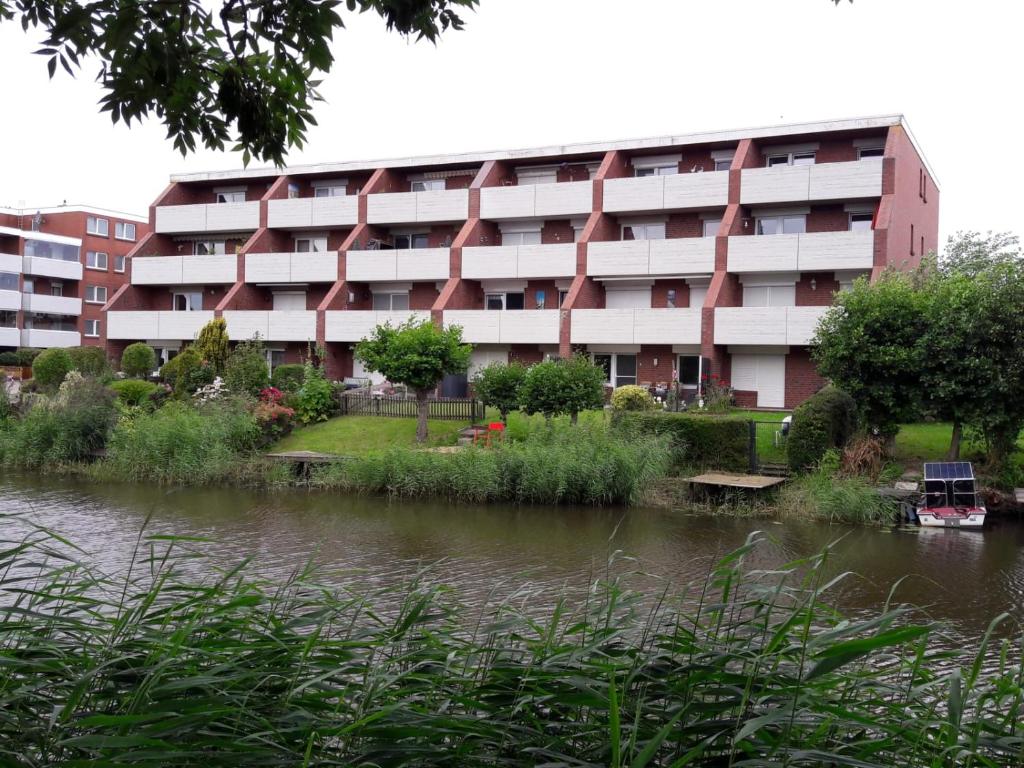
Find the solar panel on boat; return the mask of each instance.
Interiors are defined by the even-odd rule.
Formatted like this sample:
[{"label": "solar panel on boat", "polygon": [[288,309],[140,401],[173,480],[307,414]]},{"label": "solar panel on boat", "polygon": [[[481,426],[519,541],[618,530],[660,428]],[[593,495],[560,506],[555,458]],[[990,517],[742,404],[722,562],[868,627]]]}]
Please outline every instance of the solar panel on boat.
[{"label": "solar panel on boat", "polygon": [[924,463],[924,470],[925,480],[974,480],[973,468],[970,462],[942,462],[940,463]]}]

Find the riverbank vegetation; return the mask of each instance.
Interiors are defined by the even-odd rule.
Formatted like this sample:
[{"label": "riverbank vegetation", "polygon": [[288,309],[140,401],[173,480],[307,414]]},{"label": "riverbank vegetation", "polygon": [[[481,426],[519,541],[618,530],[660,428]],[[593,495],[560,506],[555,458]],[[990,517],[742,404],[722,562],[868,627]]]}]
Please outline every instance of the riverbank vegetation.
[{"label": "riverbank vegetation", "polygon": [[323,586],[313,568],[299,568],[284,583],[262,580],[247,563],[205,562],[195,543],[158,536],[142,541],[127,575],[114,576],[92,569],[82,554],[40,531],[25,541],[0,543],[0,661],[0,762],[19,768],[71,765],[311,765],[396,766],[539,765],[673,766],[776,765],[930,768],[947,765],[1007,768],[1024,762],[1024,674],[1017,656],[1019,637],[998,642],[990,632],[962,652],[942,651],[941,628],[902,606],[848,620],[831,607],[832,593],[844,583],[829,569],[829,552],[770,571],[756,571],[758,536],[711,568],[705,582],[654,596],[631,593],[615,582],[595,584],[588,599],[539,608],[553,596],[537,593],[531,600],[469,606],[427,574],[396,589]]}]

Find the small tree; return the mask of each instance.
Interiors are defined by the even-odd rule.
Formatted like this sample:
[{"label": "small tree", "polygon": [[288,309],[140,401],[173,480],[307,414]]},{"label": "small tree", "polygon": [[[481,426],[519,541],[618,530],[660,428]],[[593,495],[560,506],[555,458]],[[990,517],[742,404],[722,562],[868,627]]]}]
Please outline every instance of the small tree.
[{"label": "small tree", "polygon": [[137,342],[127,346],[122,354],[121,363],[121,369],[127,376],[135,378],[144,378],[149,376],[156,368],[157,359],[156,354],[152,347],[142,342]]},{"label": "small tree", "polygon": [[33,378],[36,383],[42,390],[53,391],[57,389],[64,380],[66,376],[73,368],[72,358],[65,348],[51,348],[43,351],[35,359],[32,364]]},{"label": "small tree", "polygon": [[109,373],[109,367],[104,348],[97,346],[69,347],[67,350],[72,360],[73,369],[81,373],[85,376],[100,378]]},{"label": "small tree", "polygon": [[269,373],[265,350],[262,343],[258,338],[239,343],[227,358],[224,369],[224,382],[233,393],[256,395],[269,384]]},{"label": "small tree", "polygon": [[579,411],[603,407],[605,372],[582,355],[568,360],[546,361],[533,366],[528,370],[520,391],[522,408],[527,414],[542,413],[548,419],[555,415],[569,414],[574,425],[577,421]]},{"label": "small tree", "polygon": [[226,322],[225,318],[213,318],[200,330],[195,343],[195,347],[201,358],[209,363],[217,375],[223,375],[230,352]]},{"label": "small tree", "polygon": [[521,386],[527,373],[526,367],[516,361],[507,364],[495,362],[479,370],[473,379],[474,393],[485,405],[495,407],[499,411],[503,423],[507,424],[508,413],[519,407]]},{"label": "small tree", "polygon": [[429,408],[428,397],[437,387],[446,375],[462,373],[468,368],[472,347],[462,343],[461,327],[452,326],[442,330],[429,321],[419,322],[409,321],[396,327],[388,324],[376,327],[371,337],[360,342],[356,348],[355,355],[368,369],[379,373],[392,382],[406,385],[414,391],[418,405],[417,442],[426,442]]}]

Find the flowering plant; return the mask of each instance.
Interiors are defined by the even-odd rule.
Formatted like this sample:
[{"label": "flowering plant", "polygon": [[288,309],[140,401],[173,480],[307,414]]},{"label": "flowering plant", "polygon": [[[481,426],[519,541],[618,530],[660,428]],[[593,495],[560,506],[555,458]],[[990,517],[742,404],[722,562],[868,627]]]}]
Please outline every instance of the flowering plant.
[{"label": "flowering plant", "polygon": [[702,407],[705,411],[722,412],[727,410],[734,404],[734,394],[729,382],[721,378],[716,374],[711,374],[710,378],[706,375],[702,377]]},{"label": "flowering plant", "polygon": [[253,414],[262,432],[265,443],[273,442],[288,434],[293,429],[295,411],[276,402],[260,401],[253,409]]},{"label": "flowering plant", "polygon": [[280,404],[284,398],[284,394],[280,389],[270,386],[261,390],[259,394],[259,400],[263,403],[276,404]]},{"label": "flowering plant", "polygon": [[216,376],[211,383],[197,389],[193,396],[194,400],[199,404],[203,404],[220,399],[226,395],[228,391],[226,386],[223,380],[220,376]]}]

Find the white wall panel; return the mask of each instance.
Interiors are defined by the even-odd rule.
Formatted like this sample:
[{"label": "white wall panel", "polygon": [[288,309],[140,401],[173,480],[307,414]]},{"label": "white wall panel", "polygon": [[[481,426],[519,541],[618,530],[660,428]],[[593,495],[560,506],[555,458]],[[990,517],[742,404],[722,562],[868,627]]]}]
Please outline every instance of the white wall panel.
[{"label": "white wall panel", "polygon": [[526,245],[518,246],[518,271],[516,276],[520,278],[546,278],[573,277],[576,273],[576,261],[577,247],[575,243],[559,243],[555,244]]},{"label": "white wall panel", "polygon": [[325,325],[326,341],[354,342],[368,337],[376,326],[388,323],[396,326],[408,320],[421,321],[430,319],[430,311],[399,311],[393,312],[364,310],[325,311]]},{"label": "white wall panel", "polygon": [[22,271],[27,275],[52,277],[80,281],[83,276],[83,265],[79,262],[37,257],[25,256],[22,263]]},{"label": "white wall panel", "polygon": [[393,251],[397,254],[396,261],[396,279],[403,280],[423,281],[430,280],[447,280],[450,274],[450,248],[424,248]]},{"label": "white wall panel", "polygon": [[684,173],[662,177],[664,181],[664,209],[678,209],[712,207],[724,207],[728,201],[728,170],[696,173]]},{"label": "white wall panel", "polygon": [[874,262],[874,231],[851,232],[847,231],[803,234],[799,236],[799,271],[836,271],[870,269]]},{"label": "white wall panel", "polygon": [[349,195],[340,197],[311,198],[311,225],[315,227],[332,226],[355,226],[358,222],[358,195]]},{"label": "white wall panel", "polygon": [[732,236],[728,238],[728,271],[740,273],[749,272],[798,272],[798,256],[801,235],[795,234],[768,235]]},{"label": "white wall panel", "polygon": [[259,227],[259,201],[249,201],[246,202],[211,204],[207,206],[205,231],[216,232],[232,232],[254,230]]},{"label": "white wall panel", "polygon": [[109,311],[107,315],[107,338],[113,340],[159,338],[159,313],[155,311]]},{"label": "white wall panel", "polygon": [[883,158],[869,158],[857,161],[817,164],[810,167],[809,200],[834,200],[867,197],[879,197],[881,194]]},{"label": "white wall panel", "polygon": [[777,166],[742,170],[741,180],[741,202],[746,205],[768,203],[803,202],[808,200],[810,171],[811,166]]},{"label": "white wall panel", "polygon": [[292,198],[290,199],[278,199],[268,201],[268,226],[272,228],[307,228],[313,225],[312,214],[313,198]]},{"label": "white wall panel", "polygon": [[378,193],[368,195],[367,222],[380,224],[416,222],[416,193],[410,192],[402,193]]},{"label": "white wall panel", "polygon": [[349,251],[346,255],[346,280],[352,282],[393,281],[397,279],[397,251]]},{"label": "white wall panel", "polygon": [[715,260],[715,237],[688,237],[649,241],[650,247],[649,274],[653,275],[670,274],[700,274],[713,272]]},{"label": "white wall panel", "polygon": [[715,309],[714,343],[722,345],[787,345],[787,307],[730,307]]},{"label": "white wall panel", "polygon": [[591,181],[580,181],[543,184],[535,185],[535,215],[539,217],[545,217],[579,215],[589,214],[592,210],[593,204],[593,187]]},{"label": "white wall panel", "polygon": [[809,344],[813,337],[820,321],[829,308],[822,306],[814,306],[810,307],[787,307],[787,323],[786,344],[801,346]]},{"label": "white wall panel", "polygon": [[603,197],[603,210],[607,212],[652,211],[650,210],[664,210],[664,176],[650,176],[646,177],[632,177],[609,179],[604,182]]},{"label": "white wall panel", "polygon": [[23,307],[25,311],[52,314],[81,316],[83,303],[81,298],[54,296],[47,294],[23,294]]},{"label": "white wall panel", "polygon": [[0,310],[11,310],[16,311],[22,309],[22,294],[16,290],[0,290]]},{"label": "white wall panel", "polygon": [[81,336],[79,332],[27,329],[22,331],[21,336],[22,346],[39,348],[58,347],[72,347],[81,345]]},{"label": "white wall panel", "polygon": [[316,342],[316,310],[277,310],[268,312],[268,332],[267,337],[269,341],[283,341]]},{"label": "white wall panel", "polygon": [[480,190],[481,200],[481,219],[505,219],[531,218],[535,216],[535,190],[537,185],[521,185],[517,186],[507,186],[485,187]]},{"label": "white wall panel", "polygon": [[202,232],[206,230],[206,204],[194,204],[190,205],[157,206],[155,218],[155,233]]},{"label": "white wall panel", "polygon": [[21,273],[23,268],[23,257],[17,254],[12,254],[0,253],[0,272]]}]

